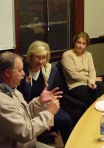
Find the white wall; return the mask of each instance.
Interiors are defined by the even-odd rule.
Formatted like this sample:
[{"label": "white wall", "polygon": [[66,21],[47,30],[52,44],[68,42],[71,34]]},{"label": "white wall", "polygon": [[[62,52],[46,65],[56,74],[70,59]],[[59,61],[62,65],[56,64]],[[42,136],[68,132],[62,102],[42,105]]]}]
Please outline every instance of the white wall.
[{"label": "white wall", "polygon": [[15,48],[15,27],[14,12],[14,0],[0,0],[0,50],[12,49]]},{"label": "white wall", "polygon": [[101,44],[94,44],[87,47],[89,48],[85,49],[92,53],[93,58],[96,71],[98,77],[99,76],[104,75],[104,44],[103,43]]},{"label": "white wall", "polygon": [[84,31],[88,33],[91,39],[92,38],[97,38],[102,35],[104,35],[104,0],[84,0],[84,4],[85,2],[84,7]]}]

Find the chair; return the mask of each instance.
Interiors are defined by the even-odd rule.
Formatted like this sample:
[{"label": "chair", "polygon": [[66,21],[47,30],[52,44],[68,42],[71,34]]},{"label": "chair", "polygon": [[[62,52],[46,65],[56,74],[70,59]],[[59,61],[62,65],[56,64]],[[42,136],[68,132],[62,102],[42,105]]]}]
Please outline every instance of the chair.
[{"label": "chair", "polygon": [[73,126],[75,126],[75,125],[79,119],[88,107],[86,103],[85,105],[85,103],[74,98],[70,96],[69,92],[68,94],[68,89],[64,74],[62,68],[61,62],[58,62],[55,66],[57,67],[60,79],[61,87],[61,88],[63,91],[64,92],[63,97],[60,101],[61,107],[61,108],[70,114],[72,118],[73,122]]}]

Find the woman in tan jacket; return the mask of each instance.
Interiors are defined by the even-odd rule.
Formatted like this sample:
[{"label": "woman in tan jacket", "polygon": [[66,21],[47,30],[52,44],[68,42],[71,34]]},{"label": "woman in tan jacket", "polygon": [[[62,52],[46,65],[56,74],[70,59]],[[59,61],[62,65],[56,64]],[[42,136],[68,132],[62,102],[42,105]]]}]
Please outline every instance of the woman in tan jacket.
[{"label": "woman in tan jacket", "polygon": [[66,80],[68,87],[70,95],[71,96],[79,100],[83,101],[87,104],[90,105],[99,97],[104,94],[104,84],[101,82],[97,82],[96,79],[96,71],[94,65],[92,56],[90,52],[86,51],[86,48],[90,43],[89,35],[85,32],[81,32],[77,34],[76,34],[73,39],[74,44],[74,48],[65,52],[64,52],[61,63],[62,63],[63,67],[63,71],[65,75]]}]

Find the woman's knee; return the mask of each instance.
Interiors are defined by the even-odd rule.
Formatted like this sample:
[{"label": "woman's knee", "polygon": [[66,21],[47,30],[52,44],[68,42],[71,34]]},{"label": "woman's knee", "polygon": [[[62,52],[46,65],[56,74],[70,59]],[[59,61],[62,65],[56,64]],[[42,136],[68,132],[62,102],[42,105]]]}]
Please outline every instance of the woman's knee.
[{"label": "woman's knee", "polygon": [[[72,119],[71,116],[66,112],[61,109],[60,112],[56,115],[55,120],[57,122],[58,125],[60,124],[61,125],[65,127],[66,125],[69,125],[72,126]],[[59,123],[59,124],[58,123]]]}]

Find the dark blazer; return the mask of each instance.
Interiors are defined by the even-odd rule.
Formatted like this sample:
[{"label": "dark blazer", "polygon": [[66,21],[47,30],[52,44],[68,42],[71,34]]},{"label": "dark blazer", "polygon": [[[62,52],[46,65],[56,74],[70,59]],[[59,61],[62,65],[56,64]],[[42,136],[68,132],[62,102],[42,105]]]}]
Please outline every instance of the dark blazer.
[{"label": "dark blazer", "polygon": [[[26,101],[29,102],[30,101],[31,91],[31,82],[29,81],[27,81],[27,79],[29,76],[29,72],[28,65],[26,65],[24,69],[25,73],[25,75],[24,79],[22,79],[21,83],[17,88],[23,95]],[[51,89],[58,86],[61,87],[61,84],[59,80],[57,68],[53,66],[52,65],[48,80],[48,90],[52,90]]]}]

